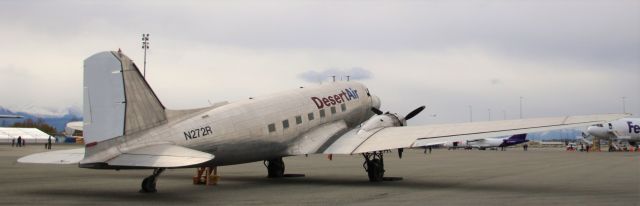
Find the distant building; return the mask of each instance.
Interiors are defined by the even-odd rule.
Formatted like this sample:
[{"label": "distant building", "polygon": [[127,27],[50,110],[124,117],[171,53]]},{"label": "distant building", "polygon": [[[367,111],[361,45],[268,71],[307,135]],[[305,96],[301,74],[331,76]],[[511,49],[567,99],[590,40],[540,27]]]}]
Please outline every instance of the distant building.
[{"label": "distant building", "polygon": [[68,122],[65,128],[65,134],[66,136],[81,137],[83,136],[83,122],[81,121],[78,121],[74,122]]},{"label": "distant building", "polygon": [[[51,135],[47,134],[36,128],[24,128],[4,127],[0,127],[0,143],[11,143],[12,139],[16,139],[20,137],[26,141],[27,145],[30,143],[46,143]],[[52,141],[55,141],[55,137],[51,136],[53,138]]]},{"label": "distant building", "polygon": [[67,136],[73,138],[69,141],[69,137],[65,142],[74,142],[80,144],[84,143],[83,132],[83,122],[81,121],[77,121],[75,122],[70,122],[66,125],[64,133]]}]

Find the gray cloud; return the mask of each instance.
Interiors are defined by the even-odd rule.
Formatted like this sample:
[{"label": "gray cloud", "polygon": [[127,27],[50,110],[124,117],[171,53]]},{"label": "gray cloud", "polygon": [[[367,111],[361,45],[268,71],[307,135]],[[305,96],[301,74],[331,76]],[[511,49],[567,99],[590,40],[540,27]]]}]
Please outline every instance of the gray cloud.
[{"label": "gray cloud", "polygon": [[[640,74],[640,0],[604,1],[368,1],[289,1],[285,2],[243,1],[188,1],[173,2],[151,1],[26,1],[0,1],[0,26],[3,30],[0,42],[0,79],[6,85],[20,85],[19,92],[12,86],[0,87],[0,105],[22,105],[32,103],[62,108],[82,103],[82,60],[96,51],[120,48],[140,65],[143,60],[139,37],[140,33],[151,33],[150,68],[149,82],[168,107],[185,108],[205,106],[208,99],[232,100],[284,90],[303,81],[311,82],[330,81],[329,75],[350,75],[364,83],[382,99],[385,109],[408,112],[420,104],[427,104],[430,111],[438,114],[437,119],[421,115],[411,123],[468,121],[468,105],[474,105],[474,118],[488,116],[487,109],[497,112],[505,110],[507,118],[517,117],[519,96],[525,96],[525,117],[620,112],[622,95],[627,97],[627,112],[640,113],[640,96],[634,88],[640,88],[637,78]],[[356,65],[363,68],[361,73],[344,65]],[[283,78],[283,74],[299,74],[298,78]],[[58,92],[45,92],[40,89],[44,81],[48,90]]]},{"label": "gray cloud", "polygon": [[350,80],[364,80],[372,78],[373,76],[372,72],[363,68],[357,67],[348,69],[339,69],[335,68],[327,69],[320,71],[316,71],[312,70],[304,72],[298,75],[298,79],[299,78],[305,81],[313,83],[317,83],[332,79],[331,76],[336,76],[336,80],[346,80],[348,75]]}]

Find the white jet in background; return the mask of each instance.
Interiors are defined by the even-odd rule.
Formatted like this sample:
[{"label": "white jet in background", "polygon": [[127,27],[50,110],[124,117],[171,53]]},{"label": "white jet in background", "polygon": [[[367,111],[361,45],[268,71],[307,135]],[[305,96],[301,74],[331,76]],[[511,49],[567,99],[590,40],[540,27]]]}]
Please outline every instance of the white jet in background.
[{"label": "white jet in background", "polygon": [[86,59],[84,63],[84,148],[34,154],[18,159],[24,163],[77,164],[82,168],[103,169],[154,169],[153,174],[142,181],[141,192],[155,192],[158,176],[167,168],[190,168],[213,167],[263,161],[267,167],[268,177],[283,177],[285,168],[282,158],[287,156],[311,154],[363,154],[369,181],[384,181],[383,150],[421,147],[435,142],[448,141],[460,141],[590,125],[624,117],[620,114],[557,117],[487,122],[408,126],[406,121],[421,112],[425,107],[419,107],[405,116],[394,113],[380,111],[380,99],[371,93],[365,85],[355,82],[338,82],[297,89],[262,97],[251,98],[231,103],[223,102],[209,107],[186,110],[171,110],[164,107],[132,61],[120,52],[100,52]]},{"label": "white jet in background", "polygon": [[450,149],[461,148],[470,149],[475,148],[480,150],[484,150],[488,148],[492,149],[500,147],[504,148],[510,146],[528,142],[529,140],[526,139],[527,134],[517,134],[509,137],[497,138],[483,138],[471,140],[456,142],[448,142],[441,145]]},{"label": "white jet in background", "polygon": [[631,145],[637,147],[640,142],[640,118],[624,118],[612,121],[603,124],[595,124],[587,128],[587,134],[603,139],[619,142],[627,142]]}]

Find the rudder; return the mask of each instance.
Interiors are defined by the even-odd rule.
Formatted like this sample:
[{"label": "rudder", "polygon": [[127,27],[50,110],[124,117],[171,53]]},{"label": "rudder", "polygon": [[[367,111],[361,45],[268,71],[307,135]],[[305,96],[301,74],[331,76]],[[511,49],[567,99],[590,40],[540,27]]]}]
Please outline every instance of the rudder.
[{"label": "rudder", "polygon": [[91,56],[84,61],[84,132],[85,144],[92,144],[120,136],[131,134],[161,125],[167,121],[165,109],[136,66],[129,58],[120,52],[101,52]]}]

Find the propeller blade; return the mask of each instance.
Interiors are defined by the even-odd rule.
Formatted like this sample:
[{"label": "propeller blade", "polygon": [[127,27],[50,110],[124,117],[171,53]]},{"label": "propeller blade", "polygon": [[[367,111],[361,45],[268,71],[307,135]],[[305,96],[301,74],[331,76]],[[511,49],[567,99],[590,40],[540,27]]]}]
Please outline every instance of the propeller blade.
[{"label": "propeller blade", "polygon": [[373,112],[378,115],[380,115],[384,113],[380,110],[374,107],[372,107],[371,110]]},{"label": "propeller blade", "polygon": [[405,116],[405,120],[408,120],[414,117],[425,109],[426,106],[423,105],[423,106],[417,108]]}]

